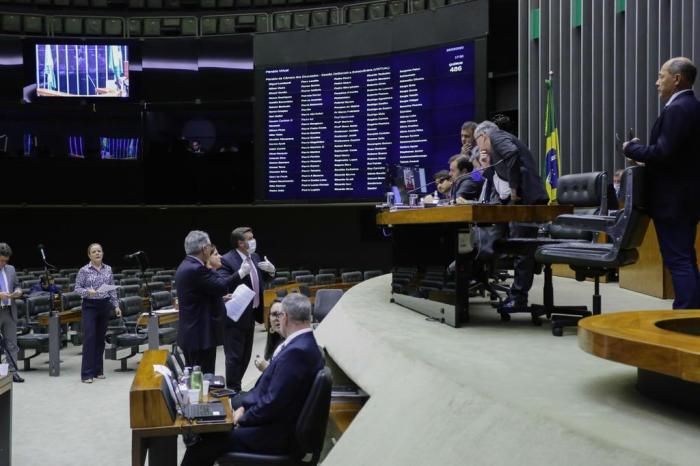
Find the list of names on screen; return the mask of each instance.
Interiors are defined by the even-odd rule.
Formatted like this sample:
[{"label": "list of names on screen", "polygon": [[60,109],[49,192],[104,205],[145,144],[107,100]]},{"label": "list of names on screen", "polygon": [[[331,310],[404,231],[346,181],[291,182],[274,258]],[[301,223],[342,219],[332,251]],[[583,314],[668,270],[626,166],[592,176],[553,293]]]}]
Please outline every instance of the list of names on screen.
[{"label": "list of names on screen", "polygon": [[395,166],[420,166],[431,174],[444,167],[448,158],[459,151],[459,131],[463,121],[473,118],[475,109],[474,58],[474,43],[467,43],[385,56],[330,63],[320,63],[265,70],[267,200],[319,199],[380,199],[383,195],[387,176]]}]

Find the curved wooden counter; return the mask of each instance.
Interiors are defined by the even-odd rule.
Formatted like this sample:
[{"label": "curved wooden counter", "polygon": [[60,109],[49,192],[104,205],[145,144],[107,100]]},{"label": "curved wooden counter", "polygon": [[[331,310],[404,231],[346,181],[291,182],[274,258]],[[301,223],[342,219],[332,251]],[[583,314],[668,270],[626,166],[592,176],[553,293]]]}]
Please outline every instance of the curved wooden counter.
[{"label": "curved wooden counter", "polygon": [[585,351],[603,358],[637,367],[641,370],[662,374],[696,384],[700,383],[700,310],[695,311],[649,311],[623,312],[594,316],[583,319],[579,322],[578,339],[579,346]]}]

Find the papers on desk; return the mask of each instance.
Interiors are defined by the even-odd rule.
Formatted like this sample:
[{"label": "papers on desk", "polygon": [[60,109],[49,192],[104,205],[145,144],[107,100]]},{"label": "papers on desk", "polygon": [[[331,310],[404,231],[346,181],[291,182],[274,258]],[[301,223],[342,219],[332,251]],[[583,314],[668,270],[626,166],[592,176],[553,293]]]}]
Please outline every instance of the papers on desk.
[{"label": "papers on desk", "polygon": [[100,293],[104,293],[116,290],[120,286],[116,285],[102,284],[96,291]]},{"label": "papers on desk", "polygon": [[255,296],[255,292],[245,285],[241,283],[234,291],[231,296],[231,299],[225,303],[227,316],[234,321],[237,322]]},{"label": "papers on desk", "polygon": [[164,376],[167,376],[168,378],[172,378],[172,373],[168,367],[163,365],[158,364],[154,364],[153,367],[155,372],[156,372]]}]

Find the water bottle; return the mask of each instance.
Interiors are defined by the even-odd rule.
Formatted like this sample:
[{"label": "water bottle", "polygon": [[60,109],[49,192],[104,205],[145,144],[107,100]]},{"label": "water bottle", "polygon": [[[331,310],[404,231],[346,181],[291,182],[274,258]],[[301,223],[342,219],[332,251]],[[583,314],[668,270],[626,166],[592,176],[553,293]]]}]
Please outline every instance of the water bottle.
[{"label": "water bottle", "polygon": [[191,389],[199,390],[199,394],[198,398],[200,403],[204,402],[203,401],[203,375],[200,366],[195,366],[191,378]]},{"label": "water bottle", "polygon": [[185,367],[183,375],[182,375],[180,383],[185,385],[188,390],[190,388],[191,376],[191,368],[189,367]]}]

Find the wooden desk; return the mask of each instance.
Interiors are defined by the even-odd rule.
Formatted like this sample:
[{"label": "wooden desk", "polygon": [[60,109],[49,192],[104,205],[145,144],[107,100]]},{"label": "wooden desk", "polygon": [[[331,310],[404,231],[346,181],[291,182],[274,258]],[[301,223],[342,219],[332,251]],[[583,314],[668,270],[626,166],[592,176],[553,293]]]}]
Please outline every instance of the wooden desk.
[{"label": "wooden desk", "polygon": [[[455,327],[459,327],[462,321],[468,321],[469,317],[468,284],[472,274],[471,268],[475,253],[472,249],[470,224],[481,223],[487,224],[513,222],[548,222],[560,215],[574,212],[572,206],[467,204],[441,207],[406,209],[391,211],[385,210],[378,213],[375,220],[378,225],[403,228],[436,225],[435,234],[421,229],[420,241],[431,240],[424,245],[430,249],[452,247],[449,260],[442,264],[439,260],[444,258],[435,253],[431,257],[437,264],[446,266],[453,258],[456,262],[456,283],[455,304],[442,303],[399,293],[392,293],[392,300],[399,304]],[[394,232],[392,239],[394,258],[394,266],[409,265],[399,263],[396,258],[411,249],[418,249],[415,241],[406,241],[401,245]],[[448,246],[448,235],[452,238],[453,245]],[[445,227],[449,227],[449,231],[445,231]]]},{"label": "wooden desk", "polygon": [[[82,311],[81,307],[68,310],[58,312],[59,322],[60,325],[65,325],[81,321]],[[44,327],[49,325],[49,314],[45,314],[38,316],[37,321],[39,325]]]},{"label": "wooden desk", "polygon": [[[636,263],[619,269],[619,284],[621,288],[627,289],[663,299],[673,299],[675,296],[670,274],[663,264],[659,248],[656,232],[652,220],[643,241],[638,249],[639,259]],[[695,245],[696,251],[700,251],[700,228],[696,234]],[[698,264],[700,265],[700,258]]]},{"label": "wooden desk", "polygon": [[146,350],[140,362],[130,389],[130,423],[132,431],[132,466],[144,466],[147,451],[149,454],[149,465],[177,465],[177,436],[184,433],[204,433],[228,431],[233,428],[233,415],[228,398],[220,398],[227,411],[226,420],[216,424],[199,424],[195,421],[191,423],[179,416],[174,422],[170,416],[166,401],[161,391],[162,377],[153,370],[153,364],[159,364],[166,365],[168,350]]},{"label": "wooden desk", "polygon": [[622,312],[598,315],[579,320],[578,344],[585,351],[602,358],[638,367],[638,387],[642,392],[658,398],[662,397],[668,401],[685,404],[684,395],[688,397],[688,406],[693,406],[697,411],[700,407],[700,310],[686,311],[665,311]]},{"label": "wooden desk", "polygon": [[[157,316],[159,325],[166,325],[174,323],[179,321],[179,310],[175,309],[163,309],[154,311],[154,315]],[[137,317],[137,326],[147,326],[148,324],[149,315],[146,311]]]},{"label": "wooden desk", "polygon": [[0,466],[8,466],[11,464],[12,428],[12,377],[9,373],[8,375],[0,378]]},{"label": "wooden desk", "polygon": [[376,217],[376,224],[382,225],[422,224],[439,223],[488,223],[521,222],[544,222],[553,220],[559,215],[572,213],[574,209],[570,206],[556,206],[542,205],[531,206],[519,205],[503,205],[473,204],[471,205],[458,205],[428,208],[404,209],[392,212],[386,210],[378,213]]}]

